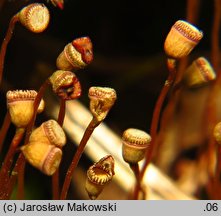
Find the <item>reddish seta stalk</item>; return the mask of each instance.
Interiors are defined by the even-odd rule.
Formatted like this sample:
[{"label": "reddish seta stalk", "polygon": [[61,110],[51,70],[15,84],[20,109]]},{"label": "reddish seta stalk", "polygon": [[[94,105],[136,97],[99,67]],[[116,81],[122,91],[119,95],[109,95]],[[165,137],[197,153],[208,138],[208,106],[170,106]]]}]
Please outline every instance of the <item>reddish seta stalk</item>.
[{"label": "reddish seta stalk", "polygon": [[3,147],[4,141],[6,136],[11,123],[10,114],[8,111],[7,112],[4,119],[3,124],[0,131],[0,154],[1,152]]},{"label": "reddish seta stalk", "polygon": [[166,97],[174,82],[176,77],[176,60],[172,59],[168,59],[167,64],[168,64],[169,74],[167,80],[166,80],[164,85],[159,96],[155,106],[152,119],[150,133],[151,139],[150,146],[147,152],[144,164],[141,170],[140,175],[140,181],[141,181],[145,172],[145,171],[151,160],[154,149],[156,149],[156,142],[157,131],[159,123],[159,119],[164,101],[165,101]]},{"label": "reddish seta stalk", "polygon": [[61,200],[65,200],[67,196],[68,190],[70,186],[71,180],[76,167],[77,167],[79,161],[86,145],[90,137],[94,130],[100,123],[96,118],[93,118],[85,131],[80,143],[74,156],[66,174],[62,189],[60,198]]},{"label": "reddish seta stalk", "polygon": [[[136,179],[136,184],[134,190],[133,196],[132,199],[134,200],[143,199],[141,200],[145,199],[146,193],[143,189],[141,185],[141,182],[139,177],[140,175],[139,167],[138,163],[136,164],[130,165],[130,167],[133,171],[134,175]],[[140,191],[142,193],[142,197],[140,199],[139,195]]]},{"label": "reddish seta stalk", "polygon": [[[54,174],[52,177],[52,196],[53,200],[58,200],[59,198],[60,192],[59,188],[60,190],[59,175],[59,167],[58,169]],[[58,124],[62,127],[64,121],[65,113],[65,108],[66,102],[63,98],[62,100],[61,98],[60,107],[58,118]]]},{"label": "reddish seta stalk", "polygon": [[[24,190],[23,186],[24,178],[23,179],[24,174],[24,170],[26,161],[24,156],[23,153],[20,153],[17,160],[15,165],[11,173],[11,175],[8,183],[7,192],[5,199],[9,199],[13,191],[14,187],[15,184],[18,178],[20,182],[18,186],[18,192],[21,192],[21,196],[24,197]],[[21,198],[19,195],[16,197]]]},{"label": "reddish seta stalk", "polygon": [[27,127],[25,140],[24,145],[26,145],[28,143],[29,139],[32,129],[33,128],[37,113],[37,110],[39,106],[41,100],[42,100],[44,93],[46,89],[50,84],[50,81],[47,79],[42,85],[39,90],[37,95],[34,101],[34,111],[31,119]]},{"label": "reddish seta stalk", "polygon": [[10,173],[11,168],[13,161],[14,154],[16,153],[17,148],[21,141],[23,137],[25,131],[26,130],[22,128],[18,128],[17,130],[16,128],[16,133],[12,141],[8,151],[6,155],[2,166],[0,172],[0,181],[1,195],[1,199],[7,198],[4,196],[8,196],[8,191],[7,193],[9,183]]},{"label": "reddish seta stalk", "polygon": [[1,85],[3,74],[4,64],[5,56],[8,44],[10,41],[13,34],[14,29],[15,25],[19,20],[19,17],[17,13],[16,15],[14,15],[10,21],[8,29],[5,37],[1,47],[0,54],[0,83]]}]

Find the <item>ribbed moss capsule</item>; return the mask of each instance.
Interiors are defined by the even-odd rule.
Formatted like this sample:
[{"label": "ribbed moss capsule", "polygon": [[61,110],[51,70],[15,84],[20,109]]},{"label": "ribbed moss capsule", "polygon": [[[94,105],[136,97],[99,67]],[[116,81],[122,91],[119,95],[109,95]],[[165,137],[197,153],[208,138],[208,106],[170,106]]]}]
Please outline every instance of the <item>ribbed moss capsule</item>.
[{"label": "ribbed moss capsule", "polygon": [[183,20],[178,20],[172,27],[167,36],[164,45],[164,49],[168,57],[178,59],[182,58],[188,55],[192,50],[199,42],[202,39],[203,35],[202,31],[199,30],[194,26],[188,22]]},{"label": "ribbed moss capsule", "polygon": [[46,29],[48,25],[50,20],[50,16],[49,12],[47,8],[44,4],[34,3],[25,7],[18,13],[20,22],[29,30],[35,33],[40,33]]},{"label": "ribbed moss capsule", "polygon": [[123,143],[122,148],[122,152],[123,158],[127,163],[134,164],[138,163],[138,162],[144,158],[146,150],[147,150],[150,143],[151,139],[150,135],[143,131],[138,129],[132,128],[128,128],[130,129],[125,130],[122,137],[122,141]]},{"label": "ribbed moss capsule", "polygon": [[61,149],[53,145],[43,142],[29,142],[28,144],[21,147],[21,149],[27,161],[34,167],[38,169],[45,174],[50,176],[53,175],[58,168],[60,164],[62,156],[62,152]]},{"label": "ribbed moss capsule", "polygon": [[88,95],[90,99],[90,110],[95,118],[96,118],[99,122],[104,120],[106,117],[111,108],[114,104],[117,98],[116,92],[114,89],[106,87],[90,87]]},{"label": "ribbed moss capsule", "polygon": [[33,130],[29,138],[28,144],[25,145],[21,147],[21,149],[27,161],[33,166],[38,169],[42,172],[47,175],[53,175],[59,166],[62,156],[62,152],[61,148],[66,144],[66,138],[65,134],[63,130],[58,123],[54,120],[49,120],[43,123],[37,128]]},{"label": "ribbed moss capsule", "polygon": [[[7,102],[7,106],[9,111],[12,123],[17,127],[21,127],[25,128],[27,126],[31,119],[34,111],[34,101],[37,95],[37,92],[33,90],[14,90],[12,91],[8,91],[6,95]],[[38,113],[42,112],[44,109],[44,102],[42,99],[39,105],[38,109]]]},{"label": "ribbed moss capsule", "polygon": [[187,86],[190,87],[196,87],[201,86],[208,83],[213,80],[216,79],[216,74],[213,68],[207,59],[203,57],[199,57],[194,61],[192,63],[187,69],[185,72],[184,76],[184,80]]},{"label": "ribbed moss capsule", "polygon": [[66,143],[66,137],[64,132],[62,128],[55,120],[51,119],[43,123],[37,128],[33,130],[30,136],[29,141],[30,142],[42,142],[46,143],[50,145],[53,145],[57,147],[62,148]]},{"label": "ribbed moss capsule", "polygon": [[93,48],[92,43],[89,37],[83,37],[73,40],[72,42],[67,44],[64,49],[58,57],[56,63],[57,67],[61,70],[74,70],[81,69],[85,67],[92,62],[93,58]]},{"label": "ribbed moss capsule", "polygon": [[81,87],[80,83],[78,79],[74,73],[70,71],[69,71],[58,70],[54,72],[49,79],[52,85],[53,91],[61,98],[65,100],[70,100],[79,98],[81,95]]}]

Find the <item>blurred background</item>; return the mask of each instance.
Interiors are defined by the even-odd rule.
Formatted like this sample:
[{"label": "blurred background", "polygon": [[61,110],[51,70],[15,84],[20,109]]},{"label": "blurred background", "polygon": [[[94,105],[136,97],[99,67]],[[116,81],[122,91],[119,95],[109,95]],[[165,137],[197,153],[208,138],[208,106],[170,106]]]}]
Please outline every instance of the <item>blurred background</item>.
[{"label": "blurred background", "polygon": [[[0,38],[2,42],[6,32],[10,18],[24,6],[32,2],[41,2],[46,4],[50,10],[51,20],[48,29],[40,34],[33,34],[19,24],[17,24],[7,51],[4,73],[4,82],[1,94],[1,113],[0,118],[2,122],[6,111],[5,92],[10,89],[38,89],[45,79],[56,70],[56,59],[66,44],[79,37],[89,36],[93,42],[94,62],[83,70],[75,71],[81,83],[83,92],[80,101],[88,108],[89,102],[87,94],[90,86],[105,86],[114,88],[117,92],[118,99],[105,121],[110,128],[121,136],[122,132],[129,127],[138,128],[149,132],[152,114],[157,97],[168,74],[163,46],[164,40],[172,25],[179,19],[186,19],[188,1],[184,0],[132,1],[113,0],[109,1],[94,1],[64,0],[64,10],[57,9],[48,1],[8,0],[0,0]],[[210,58],[209,53],[211,41],[211,28],[214,12],[213,1],[201,0],[198,9],[193,12],[198,15],[197,25],[204,33],[204,38],[192,53],[193,58],[202,54]],[[39,190],[32,190],[37,198],[50,197],[50,190],[45,189],[43,194],[39,194]],[[30,187],[38,188],[39,183],[37,179],[30,181]],[[42,175],[30,169],[34,174],[49,183],[49,180]],[[82,166],[87,166],[91,162],[86,160]],[[42,116],[37,121],[41,122],[46,117]],[[82,197],[75,196],[71,198],[77,199]],[[35,197],[31,193],[30,198]]]}]

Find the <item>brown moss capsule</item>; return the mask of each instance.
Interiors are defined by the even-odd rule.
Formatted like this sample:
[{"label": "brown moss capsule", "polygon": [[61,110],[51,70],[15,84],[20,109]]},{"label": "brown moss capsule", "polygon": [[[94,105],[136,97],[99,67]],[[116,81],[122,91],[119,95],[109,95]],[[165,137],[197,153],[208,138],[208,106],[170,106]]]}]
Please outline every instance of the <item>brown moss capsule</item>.
[{"label": "brown moss capsule", "polygon": [[90,199],[96,199],[103,189],[106,184],[111,181],[114,174],[114,160],[112,156],[110,155],[108,155],[100,160],[88,169],[87,174],[86,184],[85,187]]},{"label": "brown moss capsule", "polygon": [[146,151],[150,143],[151,139],[150,135],[143,131],[138,129],[132,128],[128,128],[130,129],[125,130],[122,137],[123,144],[122,147],[122,154],[125,161],[131,164],[135,164],[137,163],[144,158],[145,154]]},{"label": "brown moss capsule", "polygon": [[192,87],[197,87],[206,84],[210,81],[214,80],[216,78],[216,74],[211,65],[204,57],[199,57],[199,58],[192,62],[192,63],[187,69],[185,72],[184,77],[185,82],[187,86]]},{"label": "brown moss capsule", "polygon": [[60,125],[54,120],[49,120],[41,124],[41,126],[33,130],[30,136],[29,141],[30,143],[35,142],[41,142],[46,143],[49,145],[53,145],[58,147],[61,148],[66,144],[66,137],[64,132]]},{"label": "brown moss capsule", "polygon": [[19,15],[20,22],[29,30],[35,33],[39,33],[45,30],[49,24],[50,16],[49,12],[47,8],[44,4],[34,3],[25,7],[20,11],[18,15]]},{"label": "brown moss capsule", "polygon": [[213,134],[216,141],[220,146],[221,144],[221,122],[220,122],[216,124],[214,128]]},{"label": "brown moss capsule", "polygon": [[56,63],[57,67],[61,70],[71,70],[76,69],[74,70],[80,69],[85,67],[92,62],[93,58],[93,49],[91,41],[89,37],[81,37],[83,38],[79,38],[72,41],[72,43],[67,44],[62,52],[58,57]]},{"label": "brown moss capsule", "polygon": [[40,142],[36,141],[37,142],[30,142],[26,145],[21,147],[21,149],[27,161],[33,166],[38,169],[45,174],[50,176],[53,175],[58,168],[62,157],[62,153],[61,149],[53,145],[50,145],[44,142]]},{"label": "brown moss capsule", "polygon": [[187,22],[182,20],[178,20],[172,27],[166,38],[164,45],[164,49],[166,53],[169,57],[177,59],[182,58],[188,55],[192,50],[199,42],[202,39],[203,35],[202,31],[198,30],[196,27],[191,24]]},{"label": "brown moss capsule", "polygon": [[116,92],[114,89],[105,87],[90,87],[88,95],[90,99],[90,109],[93,115],[99,122],[103,120],[104,120],[112,106],[114,105],[115,101],[117,98]]},{"label": "brown moss capsule", "polygon": [[[17,127],[26,127],[31,119],[34,111],[34,101],[37,95],[37,92],[33,90],[16,90],[12,91],[8,91],[6,95],[7,100],[7,104],[8,108],[11,118],[12,123]],[[39,106],[38,113],[43,111],[44,107],[44,103],[43,100],[42,100]]]},{"label": "brown moss capsule", "polygon": [[53,73],[49,79],[52,85],[53,91],[60,97],[65,100],[70,100],[78,98],[81,96],[81,87],[80,83],[75,74],[69,71],[57,70],[57,71]]}]

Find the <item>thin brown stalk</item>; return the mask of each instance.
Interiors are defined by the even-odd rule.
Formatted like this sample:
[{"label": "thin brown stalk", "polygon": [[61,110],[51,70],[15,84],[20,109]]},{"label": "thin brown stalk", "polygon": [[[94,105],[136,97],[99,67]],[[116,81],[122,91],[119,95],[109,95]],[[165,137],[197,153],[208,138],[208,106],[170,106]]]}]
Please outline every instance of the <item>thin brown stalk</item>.
[{"label": "thin brown stalk", "polygon": [[191,23],[194,24],[196,24],[198,20],[200,7],[200,0],[187,0],[187,5],[186,16],[186,20]]},{"label": "thin brown stalk", "polygon": [[159,120],[163,104],[169,91],[171,88],[175,80],[176,74],[176,68],[175,64],[176,64],[175,60],[171,59],[168,59],[168,67],[169,71],[170,71],[167,79],[161,91],[156,103],[153,114],[151,125],[150,133],[151,139],[150,146],[147,152],[145,157],[145,161],[143,166],[140,172],[140,181],[141,181],[145,172],[145,171],[151,160],[154,149],[156,149],[156,137],[158,128]]},{"label": "thin brown stalk", "polygon": [[50,82],[48,78],[42,85],[40,88],[34,101],[34,111],[31,119],[27,127],[26,131],[26,135],[24,144],[27,144],[29,140],[30,135],[32,131],[32,127],[33,128],[37,113],[37,110],[39,106],[40,102],[43,97],[44,93],[46,89],[49,86]]},{"label": "thin brown stalk", "polygon": [[[59,167],[58,170],[53,174],[52,179],[52,196],[53,200],[57,200],[59,199],[60,191],[59,174]],[[62,127],[64,121],[65,113],[66,101],[62,99],[61,98],[60,104],[60,108],[58,118],[58,124]]]},{"label": "thin brown stalk", "polygon": [[7,193],[5,199],[9,199],[12,193],[17,180],[19,175],[20,175],[19,172],[22,172],[21,177],[23,174],[23,172],[26,161],[24,156],[22,152],[21,152],[18,157],[15,165],[11,173],[11,175],[9,181],[7,185]]},{"label": "thin brown stalk", "polygon": [[19,20],[19,17],[17,13],[16,15],[15,15],[11,18],[7,32],[1,47],[0,54],[0,85],[2,81],[2,79],[4,66],[4,62],[7,48],[8,44],[10,41],[13,34],[14,29],[15,25]]},{"label": "thin brown stalk", "polygon": [[139,179],[140,174],[139,167],[138,163],[134,164],[131,164],[130,167],[133,172],[136,179],[136,184],[134,189],[133,198],[131,199],[136,200],[138,200],[139,198],[140,191],[142,193],[142,197],[141,199],[144,199],[145,197],[145,192],[142,188],[140,178]]},{"label": "thin brown stalk", "polygon": [[93,118],[86,129],[79,145],[70,165],[66,174],[62,189],[60,198],[61,200],[65,200],[67,196],[68,190],[70,186],[71,180],[76,167],[77,167],[79,161],[86,145],[90,137],[94,130],[94,129],[101,123],[97,121],[96,118]]},{"label": "thin brown stalk", "polygon": [[24,183],[25,171],[25,167],[26,163],[22,163],[19,170],[18,175],[18,180],[17,199],[19,200],[23,200],[25,196]]},{"label": "thin brown stalk", "polygon": [[[188,22],[196,25],[198,21],[199,16],[200,4],[200,0],[187,0],[186,19]],[[180,60],[178,68],[178,72],[176,77],[175,86],[178,83],[180,83],[183,77],[184,72],[188,64],[188,56],[187,56]]]},{"label": "thin brown stalk", "polygon": [[66,102],[64,99],[61,99],[60,104],[60,108],[57,123],[58,121],[58,124],[62,127],[64,120],[65,116]]},{"label": "thin brown stalk", "polygon": [[211,58],[212,64],[216,72],[217,71],[219,70],[220,53],[219,46],[219,33],[220,29],[221,11],[221,0],[214,0],[214,16],[212,29],[211,36]]},{"label": "thin brown stalk", "polygon": [[10,113],[7,111],[7,112],[4,119],[3,124],[0,131],[0,153],[1,153],[3,146],[4,141],[6,136],[11,123]]},{"label": "thin brown stalk", "polygon": [[[185,57],[179,61],[179,66],[178,64],[176,78],[174,82],[174,85],[171,97],[162,114],[162,116],[160,126],[160,130],[158,135],[157,142],[158,147],[156,150],[156,154],[157,156],[161,156],[160,146],[161,146],[165,136],[166,136],[165,129],[169,127],[168,126],[174,115],[175,109],[176,109],[177,101],[178,101],[183,88],[183,84],[182,81],[185,70],[188,64],[188,56]],[[186,20],[192,24],[196,24],[199,16],[200,0],[187,0]]]},{"label": "thin brown stalk", "polygon": [[[8,151],[6,155],[2,166],[0,172],[0,181],[1,195],[4,196],[6,195],[7,187],[10,175],[11,168],[13,161],[14,154],[16,153],[17,148],[21,141],[23,137],[25,130],[24,128],[17,128],[16,131],[15,135],[11,143]],[[3,198],[5,197],[0,197]]]}]

